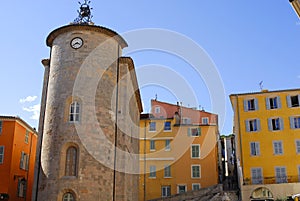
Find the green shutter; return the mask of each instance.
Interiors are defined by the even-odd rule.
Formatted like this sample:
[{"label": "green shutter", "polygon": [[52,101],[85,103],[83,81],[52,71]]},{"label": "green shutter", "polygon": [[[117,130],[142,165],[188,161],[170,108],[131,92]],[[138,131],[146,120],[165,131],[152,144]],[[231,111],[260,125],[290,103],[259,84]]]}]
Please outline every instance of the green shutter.
[{"label": "green shutter", "polygon": [[201,135],[201,127],[198,127],[198,131],[200,137]]},{"label": "green shutter", "polygon": [[191,137],[191,128],[188,128],[188,133],[187,131],[189,137],[190,135]]}]

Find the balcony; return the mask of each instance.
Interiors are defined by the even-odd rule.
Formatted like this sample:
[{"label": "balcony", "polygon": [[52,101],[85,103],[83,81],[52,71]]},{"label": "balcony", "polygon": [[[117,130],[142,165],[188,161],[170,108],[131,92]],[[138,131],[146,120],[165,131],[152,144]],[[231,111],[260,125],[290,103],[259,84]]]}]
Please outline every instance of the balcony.
[{"label": "balcony", "polygon": [[299,183],[300,181],[300,176],[298,175],[294,176],[290,176],[272,177],[259,177],[245,178],[244,181],[243,185],[249,185],[266,184],[273,184],[290,183]]}]

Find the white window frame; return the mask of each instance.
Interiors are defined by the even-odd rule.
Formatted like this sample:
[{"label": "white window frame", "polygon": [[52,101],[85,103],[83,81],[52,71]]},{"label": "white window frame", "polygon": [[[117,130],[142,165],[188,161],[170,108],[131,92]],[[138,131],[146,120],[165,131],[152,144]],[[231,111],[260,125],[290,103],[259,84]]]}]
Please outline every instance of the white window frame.
[{"label": "white window frame", "polygon": [[[191,178],[194,179],[200,179],[201,177],[201,165],[191,165]],[[194,176],[193,167],[198,167],[199,169],[199,176],[200,177]]]},{"label": "white window frame", "polygon": [[161,111],[159,106],[156,106],[155,109],[155,114],[159,114],[160,112]]},{"label": "white window frame", "polygon": [[[177,184],[177,192],[178,194],[187,192],[187,185],[185,184]],[[178,188],[183,187],[185,188],[184,192],[180,192],[180,189]]]},{"label": "white window frame", "polygon": [[[290,95],[288,96],[287,97],[287,104],[289,108],[295,108],[300,107],[300,95]],[[298,104],[294,104],[293,106],[292,101],[292,97],[298,97]]]},{"label": "white window frame", "polygon": [[155,143],[156,145],[155,140],[150,140],[150,151],[155,151],[156,149]]},{"label": "white window frame", "polygon": [[18,180],[18,184],[17,195],[19,198],[24,198],[26,197],[27,181],[23,178],[19,178]]},{"label": "white window frame", "polygon": [[[252,111],[257,111],[258,109],[258,102],[257,98],[248,98],[250,99],[245,99],[244,102],[244,110],[245,112]],[[253,104],[252,106],[252,102],[253,100]]]},{"label": "white window frame", "polygon": [[250,155],[253,156],[260,156],[260,143],[258,142],[250,142]]},{"label": "white window frame", "polygon": [[300,129],[300,116],[292,116],[288,119],[290,119],[290,128],[293,129]]},{"label": "white window frame", "polygon": [[295,142],[296,148],[296,153],[299,154],[300,154],[300,140],[296,140]]},{"label": "white window frame", "polygon": [[150,167],[149,178],[156,178],[156,166],[154,165],[150,165],[149,169]]},{"label": "white window frame", "polygon": [[[156,122],[149,122],[149,132],[156,132],[156,128]],[[152,131],[151,127],[152,129],[151,124],[154,124],[155,126],[154,127],[155,129],[153,130]]]},{"label": "white window frame", "polygon": [[171,178],[172,177],[171,174],[171,166],[169,165],[165,165],[164,170],[164,178]]},{"label": "white window frame", "polygon": [[171,186],[162,186],[161,189],[162,193],[162,197],[166,197],[171,196]]},{"label": "white window frame", "polygon": [[26,153],[22,151],[21,153],[20,164],[20,169],[27,170],[28,170],[29,162],[29,155]]},{"label": "white window frame", "polygon": [[281,141],[273,141],[273,151],[274,155],[282,155],[284,154],[283,147],[283,142]]},{"label": "white window frame", "polygon": [[[78,101],[77,101],[75,101],[71,103],[69,109],[69,122],[74,123],[80,122],[81,105]],[[73,119],[70,118],[72,117]],[[73,112],[72,110],[73,108]]]},{"label": "white window frame", "polygon": [[166,140],[165,141],[165,151],[170,151],[171,149],[171,141],[172,140],[168,139]]},{"label": "white window frame", "polygon": [[284,129],[283,120],[281,117],[272,117],[274,118],[269,118],[268,121],[268,126],[270,131],[280,131]]},{"label": "white window frame", "polygon": [[249,132],[256,132],[260,131],[260,120],[258,119],[249,119],[245,121],[246,125],[246,131]]},{"label": "white window frame", "polygon": [[263,171],[261,167],[257,167],[255,168],[251,168],[251,178],[252,184],[263,184]]},{"label": "white window frame", "polygon": [[4,156],[5,150],[5,146],[0,146],[0,164],[3,164],[4,162]]},{"label": "white window frame", "polygon": [[[199,159],[201,155],[200,146],[200,144],[192,144],[190,148],[191,156],[192,159]],[[198,156],[193,156],[193,147],[198,147]]]},{"label": "white window frame", "polygon": [[[165,121],[164,124],[164,132],[171,132],[172,130],[172,122],[170,121]],[[169,123],[170,124],[170,128],[168,131],[166,128],[166,123]]]},{"label": "white window frame", "polygon": [[182,124],[187,125],[191,124],[191,118],[185,117],[182,119]]},{"label": "white window frame", "polygon": [[[188,128],[188,136],[191,137],[197,137],[201,136],[201,127],[195,127],[193,128]],[[194,135],[194,134],[193,130],[196,129],[197,129],[197,135]]]},{"label": "white window frame", "polygon": [[[284,166],[276,166],[275,169],[275,175],[276,183],[287,183],[287,174],[286,167]],[[277,173],[280,172],[279,174]],[[282,171],[283,170],[285,171]]]},{"label": "white window frame", "polygon": [[68,192],[64,194],[63,197],[63,201],[75,201],[75,197],[73,193],[69,192]]},{"label": "white window frame", "polygon": [[209,118],[207,117],[202,117],[202,124],[207,125],[209,124]]},{"label": "white window frame", "polygon": [[[193,191],[198,190],[202,189],[201,188],[201,184],[199,183],[192,183],[192,189]],[[198,187],[196,190],[195,186],[199,186]]]}]

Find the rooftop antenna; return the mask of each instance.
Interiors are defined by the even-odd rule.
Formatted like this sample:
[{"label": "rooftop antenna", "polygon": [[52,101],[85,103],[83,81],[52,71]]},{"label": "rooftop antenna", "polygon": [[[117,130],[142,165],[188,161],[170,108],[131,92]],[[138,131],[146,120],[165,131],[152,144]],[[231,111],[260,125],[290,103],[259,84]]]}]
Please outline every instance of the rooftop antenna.
[{"label": "rooftop antenna", "polygon": [[90,5],[88,5],[92,2],[89,0],[84,0],[84,2],[83,3],[79,2],[78,2],[80,6],[80,8],[81,9],[77,10],[78,14],[78,17],[74,20],[74,24],[93,24],[93,21],[92,23],[91,19],[93,16],[92,17],[91,10],[94,8],[90,8]]},{"label": "rooftop antenna", "polygon": [[259,84],[260,88],[260,90],[263,90],[263,82],[262,80]]}]

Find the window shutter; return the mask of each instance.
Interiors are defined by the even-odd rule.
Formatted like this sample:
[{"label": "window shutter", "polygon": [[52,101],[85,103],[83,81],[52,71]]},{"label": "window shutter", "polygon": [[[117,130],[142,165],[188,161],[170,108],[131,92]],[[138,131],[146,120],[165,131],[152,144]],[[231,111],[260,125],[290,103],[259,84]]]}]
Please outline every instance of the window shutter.
[{"label": "window shutter", "polygon": [[268,98],[266,98],[266,106],[267,110],[270,110],[270,99]]},{"label": "window shutter", "polygon": [[24,152],[22,150],[21,155],[20,164],[20,168],[23,169],[24,157]]},{"label": "window shutter", "polygon": [[256,144],[256,155],[260,155],[260,147],[258,142],[254,144]]},{"label": "window shutter", "polygon": [[244,100],[244,111],[247,112],[248,110],[248,100]]},{"label": "window shutter", "polygon": [[256,119],[257,125],[257,131],[260,131],[261,130],[260,119]]},{"label": "window shutter", "polygon": [[250,132],[250,129],[249,120],[245,120],[246,130],[248,132]]},{"label": "window shutter", "polygon": [[274,130],[272,128],[272,119],[270,118],[268,118],[268,127],[270,131]]},{"label": "window shutter", "polygon": [[191,128],[188,128],[188,136],[191,136]]},{"label": "window shutter", "polygon": [[259,110],[258,105],[258,101],[256,97],[254,100],[255,108],[255,110]]},{"label": "window shutter", "polygon": [[26,155],[26,164],[24,165],[26,165],[25,169],[28,170],[29,168],[29,155]]},{"label": "window shutter", "polygon": [[291,106],[291,97],[289,96],[285,97],[287,98],[287,104],[290,109]]},{"label": "window shutter", "polygon": [[280,128],[280,130],[283,130],[284,128],[284,123],[282,118],[279,118]]},{"label": "window shutter", "polygon": [[280,110],[281,106],[281,101],[280,96],[277,96],[276,98],[278,107]]},{"label": "window shutter", "polygon": [[298,102],[300,106],[300,95],[298,95]]},{"label": "window shutter", "polygon": [[202,128],[198,127],[198,133],[200,137],[201,135],[201,129]]},{"label": "window shutter", "polygon": [[291,129],[295,129],[295,126],[294,117],[289,117],[290,121],[290,127]]},{"label": "window shutter", "polygon": [[19,178],[18,180],[18,184],[17,191],[17,195],[20,196],[20,192],[21,188],[20,190],[21,184],[21,182]]}]

